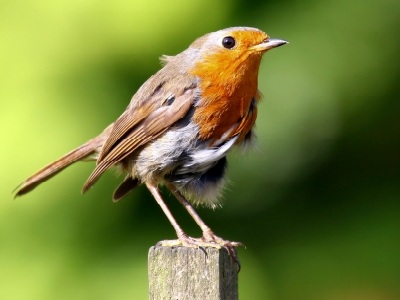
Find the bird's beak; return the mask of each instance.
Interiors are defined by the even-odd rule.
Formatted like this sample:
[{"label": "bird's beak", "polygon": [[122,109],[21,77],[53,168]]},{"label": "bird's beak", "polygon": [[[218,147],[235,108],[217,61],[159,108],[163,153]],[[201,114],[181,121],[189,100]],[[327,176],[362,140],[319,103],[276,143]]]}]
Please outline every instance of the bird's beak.
[{"label": "bird's beak", "polygon": [[252,47],[254,50],[264,52],[277,47],[287,44],[288,42],[284,40],[278,39],[267,38],[261,43]]}]

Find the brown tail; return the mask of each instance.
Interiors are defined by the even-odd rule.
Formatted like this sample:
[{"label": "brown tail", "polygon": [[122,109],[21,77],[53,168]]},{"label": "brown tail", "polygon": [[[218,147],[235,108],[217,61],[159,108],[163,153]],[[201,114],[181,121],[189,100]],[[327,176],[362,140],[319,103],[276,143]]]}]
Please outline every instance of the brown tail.
[{"label": "brown tail", "polygon": [[110,126],[105,130],[98,136],[88,141],[79,147],[64,155],[64,156],[41,169],[27,179],[16,188],[16,192],[15,197],[23,195],[33,190],[37,186],[42,183],[46,181],[60,172],[70,165],[78,161],[88,158],[93,155],[98,153],[103,145],[105,140],[109,134],[109,130],[112,127]]}]

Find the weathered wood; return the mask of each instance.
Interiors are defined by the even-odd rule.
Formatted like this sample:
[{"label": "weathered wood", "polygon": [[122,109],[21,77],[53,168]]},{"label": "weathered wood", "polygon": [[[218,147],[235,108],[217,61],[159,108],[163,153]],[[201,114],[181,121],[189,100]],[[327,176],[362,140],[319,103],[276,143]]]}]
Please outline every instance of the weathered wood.
[{"label": "weathered wood", "polygon": [[150,248],[148,258],[149,294],[149,300],[156,300],[171,299],[176,300],[196,299],[207,300],[233,300],[238,299],[238,267],[237,263],[233,262],[225,249],[205,248],[205,250],[185,247],[174,247],[156,246]]}]

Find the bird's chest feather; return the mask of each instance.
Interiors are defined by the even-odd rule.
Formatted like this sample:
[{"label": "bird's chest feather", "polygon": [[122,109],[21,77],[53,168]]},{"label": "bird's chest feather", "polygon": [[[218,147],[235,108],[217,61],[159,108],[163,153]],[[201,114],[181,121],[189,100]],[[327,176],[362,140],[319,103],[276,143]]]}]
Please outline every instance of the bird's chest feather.
[{"label": "bird's chest feather", "polygon": [[240,64],[221,64],[222,68],[216,69],[211,66],[206,64],[197,66],[195,74],[199,77],[199,89],[200,97],[195,110],[193,117],[194,122],[199,125],[199,137],[203,140],[209,140],[211,144],[218,143],[237,135],[239,136],[237,142],[240,143],[253,127],[257,113],[257,104],[259,97],[258,86],[258,73],[259,61],[254,61],[254,63]]}]

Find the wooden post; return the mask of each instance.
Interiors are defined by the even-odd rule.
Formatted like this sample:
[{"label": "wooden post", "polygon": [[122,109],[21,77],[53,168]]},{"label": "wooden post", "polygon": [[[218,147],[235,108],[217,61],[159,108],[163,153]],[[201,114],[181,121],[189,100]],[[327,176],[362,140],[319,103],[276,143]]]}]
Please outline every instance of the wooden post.
[{"label": "wooden post", "polygon": [[150,248],[148,258],[149,294],[149,300],[164,300],[162,299],[185,300],[203,299],[210,300],[233,300],[238,299],[238,267],[237,263],[233,262],[225,249],[205,248],[205,250],[186,247],[174,247],[156,246]]}]

